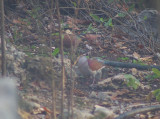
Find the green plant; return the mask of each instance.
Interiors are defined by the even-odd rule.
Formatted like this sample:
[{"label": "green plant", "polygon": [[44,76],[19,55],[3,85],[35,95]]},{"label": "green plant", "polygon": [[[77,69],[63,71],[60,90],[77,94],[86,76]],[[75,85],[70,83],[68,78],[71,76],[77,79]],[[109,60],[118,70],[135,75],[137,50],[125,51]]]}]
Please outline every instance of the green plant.
[{"label": "green plant", "polygon": [[135,4],[133,4],[129,7],[128,12],[132,12],[135,8]]},{"label": "green plant", "polygon": [[106,56],[101,56],[101,58],[106,58]]},{"label": "green plant", "polygon": [[42,17],[41,13],[40,13],[42,8],[40,7],[36,6],[34,7],[30,10],[27,10],[27,14],[28,13],[30,17],[29,16],[27,21],[26,19],[27,23],[29,23],[33,24],[33,22],[36,27],[36,31],[43,34],[44,33],[43,30],[44,29],[42,21]]},{"label": "green plant", "polygon": [[125,17],[126,15],[126,13],[121,13],[123,12],[117,14],[119,15],[117,16],[121,17]]},{"label": "green plant", "polygon": [[108,18],[110,19],[106,22],[104,22],[104,26],[106,27],[110,27],[108,26],[113,27],[112,18]]},{"label": "green plant", "polygon": [[35,55],[31,53],[32,52],[26,51],[25,54],[27,54],[28,57],[33,57]]},{"label": "green plant", "polygon": [[59,33],[57,32],[55,33],[50,34],[53,36],[59,36]]},{"label": "green plant", "polygon": [[64,55],[69,55],[69,52],[64,52]]},{"label": "green plant", "polygon": [[147,75],[146,78],[151,80],[160,78],[160,71],[158,69],[154,68],[152,68],[152,70],[153,74],[151,75]]},{"label": "green plant", "polygon": [[22,21],[26,23],[27,23],[28,27],[29,26],[31,25],[31,21],[28,19],[24,19],[26,18],[20,20]]},{"label": "green plant", "polygon": [[103,23],[107,21],[106,19],[102,18],[101,18],[98,16],[94,14],[90,14],[90,15],[96,22]]},{"label": "green plant", "polygon": [[160,89],[157,89],[152,92],[152,93],[156,98],[157,101],[160,101]]},{"label": "green plant", "polygon": [[140,85],[140,84],[139,80],[134,77],[134,76],[130,74],[126,74],[124,75],[126,79],[126,81],[125,82],[128,87],[133,87],[131,88],[137,89]]},{"label": "green plant", "polygon": [[123,61],[128,61],[130,59],[127,57],[122,57],[118,58],[118,61],[122,60]]},{"label": "green plant", "polygon": [[87,30],[82,33],[84,34],[94,31],[92,32],[97,32],[98,30],[91,25],[93,24],[90,24],[87,29]]},{"label": "green plant", "polygon": [[39,15],[39,12],[41,8],[39,7],[36,7],[32,8],[32,9],[27,11],[27,12],[32,18],[37,19]]},{"label": "green plant", "polygon": [[75,6],[73,7],[77,7],[77,6],[76,2],[71,1],[71,3]]},{"label": "green plant", "polygon": [[134,58],[133,63],[143,65],[147,65],[145,64],[140,60],[135,60]]},{"label": "green plant", "polygon": [[57,48],[52,52],[52,56],[56,56],[60,51],[60,50],[61,49]]},{"label": "green plant", "polygon": [[155,74],[156,78],[160,78],[160,71],[158,69],[154,68],[152,68],[153,73]]},{"label": "green plant", "polygon": [[17,27],[13,27],[13,38],[15,42],[16,42],[20,40],[21,40],[22,36],[23,36],[22,32],[18,31],[18,28]]},{"label": "green plant", "polygon": [[32,45],[31,47],[32,49],[36,49],[36,46]]},{"label": "green plant", "polygon": [[94,20],[97,22],[98,22],[102,24],[104,24],[105,27],[113,27],[112,18],[107,19],[109,20],[102,18],[101,18],[98,16],[94,14],[90,14],[90,15],[93,19]]}]

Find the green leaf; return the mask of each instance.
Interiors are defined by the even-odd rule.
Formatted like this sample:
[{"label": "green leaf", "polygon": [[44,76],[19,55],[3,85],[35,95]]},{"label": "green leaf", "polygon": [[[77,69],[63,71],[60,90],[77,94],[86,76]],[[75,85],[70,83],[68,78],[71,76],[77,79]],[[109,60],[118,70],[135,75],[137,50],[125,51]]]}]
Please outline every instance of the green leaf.
[{"label": "green leaf", "polygon": [[93,24],[90,24],[87,29],[87,30],[91,30],[93,28],[92,25]]},{"label": "green leaf", "polygon": [[34,46],[31,46],[32,49],[36,49],[36,46],[32,45]]},{"label": "green leaf", "polygon": [[89,58],[89,56],[85,56],[88,58]]},{"label": "green leaf", "polygon": [[102,22],[103,24],[104,20],[103,18],[102,18],[100,18],[100,22]]},{"label": "green leaf", "polygon": [[140,60],[135,60],[134,58],[133,63],[143,65],[147,65],[145,64]]},{"label": "green leaf", "polygon": [[92,26],[92,22],[88,27],[86,31],[83,31],[83,34],[85,34],[92,31],[97,32],[98,30]]},{"label": "green leaf", "polygon": [[106,56],[101,56],[101,58],[106,58]]},{"label": "green leaf", "polygon": [[128,12],[132,12],[134,10],[135,6],[134,4],[133,4],[129,7]]},{"label": "green leaf", "polygon": [[90,24],[87,29],[87,33],[88,31],[92,31],[93,27],[92,28],[92,24]]},{"label": "green leaf", "polygon": [[147,20],[147,16],[143,16],[145,17],[142,19]]},{"label": "green leaf", "polygon": [[124,13],[118,13],[118,16],[121,17],[125,17],[127,15]]},{"label": "green leaf", "polygon": [[108,22],[105,22],[104,26],[106,27],[110,26],[113,27],[112,20],[112,18],[109,18]]},{"label": "green leaf", "polygon": [[60,51],[59,48],[57,48],[52,52],[52,56],[56,56]]},{"label": "green leaf", "polygon": [[69,55],[69,52],[64,52],[64,55]]},{"label": "green leaf", "polygon": [[94,14],[90,14],[90,15],[95,21],[100,22],[100,18],[96,15]]},{"label": "green leaf", "polygon": [[77,6],[76,2],[72,2],[71,0],[71,2],[74,6],[75,8]]},{"label": "green leaf", "polygon": [[154,68],[152,68],[153,73],[157,75],[157,77],[159,77],[160,79],[160,71],[158,69]]},{"label": "green leaf", "polygon": [[59,33],[53,33],[50,35],[55,36],[59,36]]},{"label": "green leaf", "polygon": [[160,89],[157,89],[152,92],[152,93],[156,98],[157,101],[160,101]]},{"label": "green leaf", "polygon": [[126,80],[126,85],[129,87],[134,87],[132,88],[137,89],[140,85],[140,84],[139,80],[134,77],[135,76],[128,74],[123,75],[125,76]]},{"label": "green leaf", "polygon": [[117,59],[119,60],[117,61],[123,60],[121,61],[126,61],[130,59],[127,57],[121,57]]}]

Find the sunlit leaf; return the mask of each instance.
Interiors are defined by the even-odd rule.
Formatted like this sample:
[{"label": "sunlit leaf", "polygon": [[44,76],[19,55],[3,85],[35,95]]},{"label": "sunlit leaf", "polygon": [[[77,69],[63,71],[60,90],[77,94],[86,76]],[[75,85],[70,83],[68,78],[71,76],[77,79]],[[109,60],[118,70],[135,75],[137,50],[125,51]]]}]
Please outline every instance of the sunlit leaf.
[{"label": "sunlit leaf", "polygon": [[76,2],[72,2],[71,0],[71,2],[74,6],[75,8],[77,6]]},{"label": "sunlit leaf", "polygon": [[52,52],[52,56],[56,56],[60,51],[59,48],[57,48]]},{"label": "sunlit leaf", "polygon": [[113,26],[112,22],[112,18],[110,18],[107,23],[106,21],[104,25],[106,27],[111,26],[112,27]]}]

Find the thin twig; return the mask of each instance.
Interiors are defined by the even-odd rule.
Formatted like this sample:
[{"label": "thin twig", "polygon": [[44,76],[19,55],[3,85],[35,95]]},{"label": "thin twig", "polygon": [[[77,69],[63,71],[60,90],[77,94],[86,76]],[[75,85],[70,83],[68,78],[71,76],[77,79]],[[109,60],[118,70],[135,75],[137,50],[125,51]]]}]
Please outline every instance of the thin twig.
[{"label": "thin twig", "polygon": [[61,115],[60,119],[63,119],[64,117],[64,113],[63,115],[64,111],[64,93],[65,79],[65,74],[64,61],[63,46],[62,29],[61,31],[61,21],[59,7],[58,0],[56,0],[56,5],[58,17],[59,29],[59,38],[61,42],[61,51],[60,49],[61,53],[61,59],[62,71],[62,75],[61,84],[62,82],[61,89]]}]

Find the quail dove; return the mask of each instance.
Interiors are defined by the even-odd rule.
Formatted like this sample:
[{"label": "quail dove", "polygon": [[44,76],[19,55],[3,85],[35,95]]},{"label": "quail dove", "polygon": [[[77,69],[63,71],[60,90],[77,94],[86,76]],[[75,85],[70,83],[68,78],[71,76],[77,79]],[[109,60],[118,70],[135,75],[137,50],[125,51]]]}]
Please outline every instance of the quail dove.
[{"label": "quail dove", "polygon": [[93,78],[93,85],[96,79],[96,77],[99,73],[99,75],[98,79],[100,79],[102,75],[102,70],[105,66],[101,63],[96,60],[96,58],[87,59],[87,57],[86,56],[82,56],[78,59],[78,63],[77,63],[79,71],[80,71],[83,76],[88,76],[92,78]]}]

